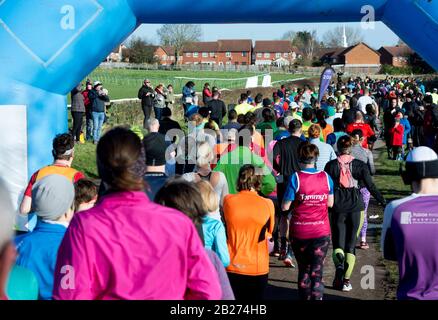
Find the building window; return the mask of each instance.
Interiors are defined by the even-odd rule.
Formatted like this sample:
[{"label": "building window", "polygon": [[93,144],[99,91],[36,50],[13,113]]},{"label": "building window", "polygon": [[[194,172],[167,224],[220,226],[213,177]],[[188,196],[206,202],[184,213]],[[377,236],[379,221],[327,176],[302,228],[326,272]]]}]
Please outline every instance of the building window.
[{"label": "building window", "polygon": [[247,52],[245,51],[242,52],[242,57],[247,57]]},{"label": "building window", "polygon": [[261,53],[257,53],[257,58],[262,58],[263,54]]},{"label": "building window", "polygon": [[214,52],[210,52],[210,57],[215,57],[215,53]]},{"label": "building window", "polygon": [[276,53],[276,58],[278,58],[276,59],[281,58],[281,53]]},{"label": "building window", "polygon": [[191,57],[191,53],[189,52],[187,52],[186,55],[186,57]]},{"label": "building window", "polygon": [[194,58],[197,58],[199,56],[198,52],[194,52],[193,55]]},{"label": "building window", "polygon": [[270,58],[270,53],[265,53],[264,56],[266,58]]},{"label": "building window", "polygon": [[288,58],[289,54],[288,53],[284,53],[284,58]]},{"label": "building window", "polygon": [[226,57],[231,57],[231,52],[226,52]]},{"label": "building window", "polygon": [[203,58],[207,58],[208,57],[208,53],[207,52],[203,52],[202,55]]}]

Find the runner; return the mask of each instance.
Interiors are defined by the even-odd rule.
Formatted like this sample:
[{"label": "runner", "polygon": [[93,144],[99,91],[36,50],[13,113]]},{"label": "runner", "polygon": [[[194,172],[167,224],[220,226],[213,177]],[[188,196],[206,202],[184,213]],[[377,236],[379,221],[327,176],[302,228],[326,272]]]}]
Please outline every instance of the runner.
[{"label": "runner", "polygon": [[323,171],[316,171],[315,164],[319,154],[318,148],[315,145],[305,142],[300,146],[299,153],[299,159],[302,170],[293,175],[288,185],[282,205],[283,210],[289,210],[292,203],[293,209],[293,214],[290,223],[290,227],[289,236],[294,253],[298,263],[299,274],[298,275],[298,291],[301,300],[322,300],[323,297],[324,285],[322,281],[323,273],[323,265],[330,242],[330,226],[328,214],[328,208],[333,206],[333,182],[329,175]]},{"label": "runner", "polygon": [[337,159],[329,162],[324,169],[334,181],[334,202],[331,220],[333,248],[333,260],[336,267],[336,272],[333,287],[338,290],[351,291],[352,287],[350,280],[353,271],[356,258],[355,253],[355,248],[358,235],[362,225],[363,217],[364,203],[360,194],[359,185],[362,183],[377,200],[380,204],[385,205],[385,199],[383,198],[373,182],[366,164],[360,160],[354,159],[351,155],[353,145],[351,137],[347,136],[340,137],[337,144],[339,155]]},{"label": "runner", "polygon": [[398,300],[438,300],[438,277],[434,276],[438,273],[438,192],[438,157],[432,149],[425,147],[417,147],[407,157],[405,170],[401,173],[405,184],[412,186],[413,194],[408,197],[391,202],[385,209],[382,233],[382,242],[383,254],[385,259],[398,261],[399,271],[399,283],[397,294]]}]

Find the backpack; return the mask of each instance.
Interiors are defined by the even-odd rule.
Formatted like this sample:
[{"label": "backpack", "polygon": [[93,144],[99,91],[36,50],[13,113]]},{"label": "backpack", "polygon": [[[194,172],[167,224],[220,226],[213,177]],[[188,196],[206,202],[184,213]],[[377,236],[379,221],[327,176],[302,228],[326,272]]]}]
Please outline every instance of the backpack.
[{"label": "backpack", "polygon": [[352,172],[352,161],[347,164],[342,164],[338,159],[338,163],[340,171],[340,181],[339,183],[341,188],[349,189],[352,188],[358,189],[358,181],[353,177]]}]

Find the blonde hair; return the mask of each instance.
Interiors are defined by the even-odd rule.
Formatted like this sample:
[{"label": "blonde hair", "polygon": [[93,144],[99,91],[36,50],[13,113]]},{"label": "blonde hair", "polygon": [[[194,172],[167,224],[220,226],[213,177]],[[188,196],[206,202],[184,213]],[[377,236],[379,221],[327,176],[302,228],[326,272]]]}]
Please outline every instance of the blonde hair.
[{"label": "blonde hair", "polygon": [[321,127],[319,125],[315,124],[314,124],[309,127],[308,132],[309,138],[319,138],[321,133]]},{"label": "blonde hair", "polygon": [[194,114],[190,117],[190,121],[194,122],[195,124],[195,126],[199,126],[203,121],[203,118],[197,113],[195,114]]},{"label": "blonde hair", "polygon": [[214,159],[214,154],[212,148],[211,148],[209,143],[205,141],[198,144],[197,149],[197,165],[198,167],[202,167],[210,164]]},{"label": "blonde hair", "polygon": [[216,193],[210,183],[206,181],[202,180],[198,182],[197,181],[196,185],[201,195],[204,205],[208,212],[216,212],[219,208],[219,199]]}]

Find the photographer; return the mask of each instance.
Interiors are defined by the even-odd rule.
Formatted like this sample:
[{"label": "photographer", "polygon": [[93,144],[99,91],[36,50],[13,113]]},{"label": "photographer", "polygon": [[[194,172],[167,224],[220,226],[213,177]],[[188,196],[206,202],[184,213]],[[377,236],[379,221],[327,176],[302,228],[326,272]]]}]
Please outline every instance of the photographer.
[{"label": "photographer", "polygon": [[153,107],[155,96],[155,92],[153,88],[152,87],[150,80],[146,79],[145,78],[143,85],[139,90],[138,94],[138,98],[141,100],[141,104],[144,115],[144,127],[146,130],[147,126],[147,121],[150,117],[152,107]]},{"label": "photographer", "polygon": [[102,126],[104,122],[105,118],[105,108],[106,104],[105,103],[110,101],[108,95],[108,91],[102,87],[102,83],[97,80],[94,84],[93,89],[89,92],[88,97],[90,99],[91,105],[94,132],[93,136],[94,144],[98,144],[97,143],[100,137]]}]

